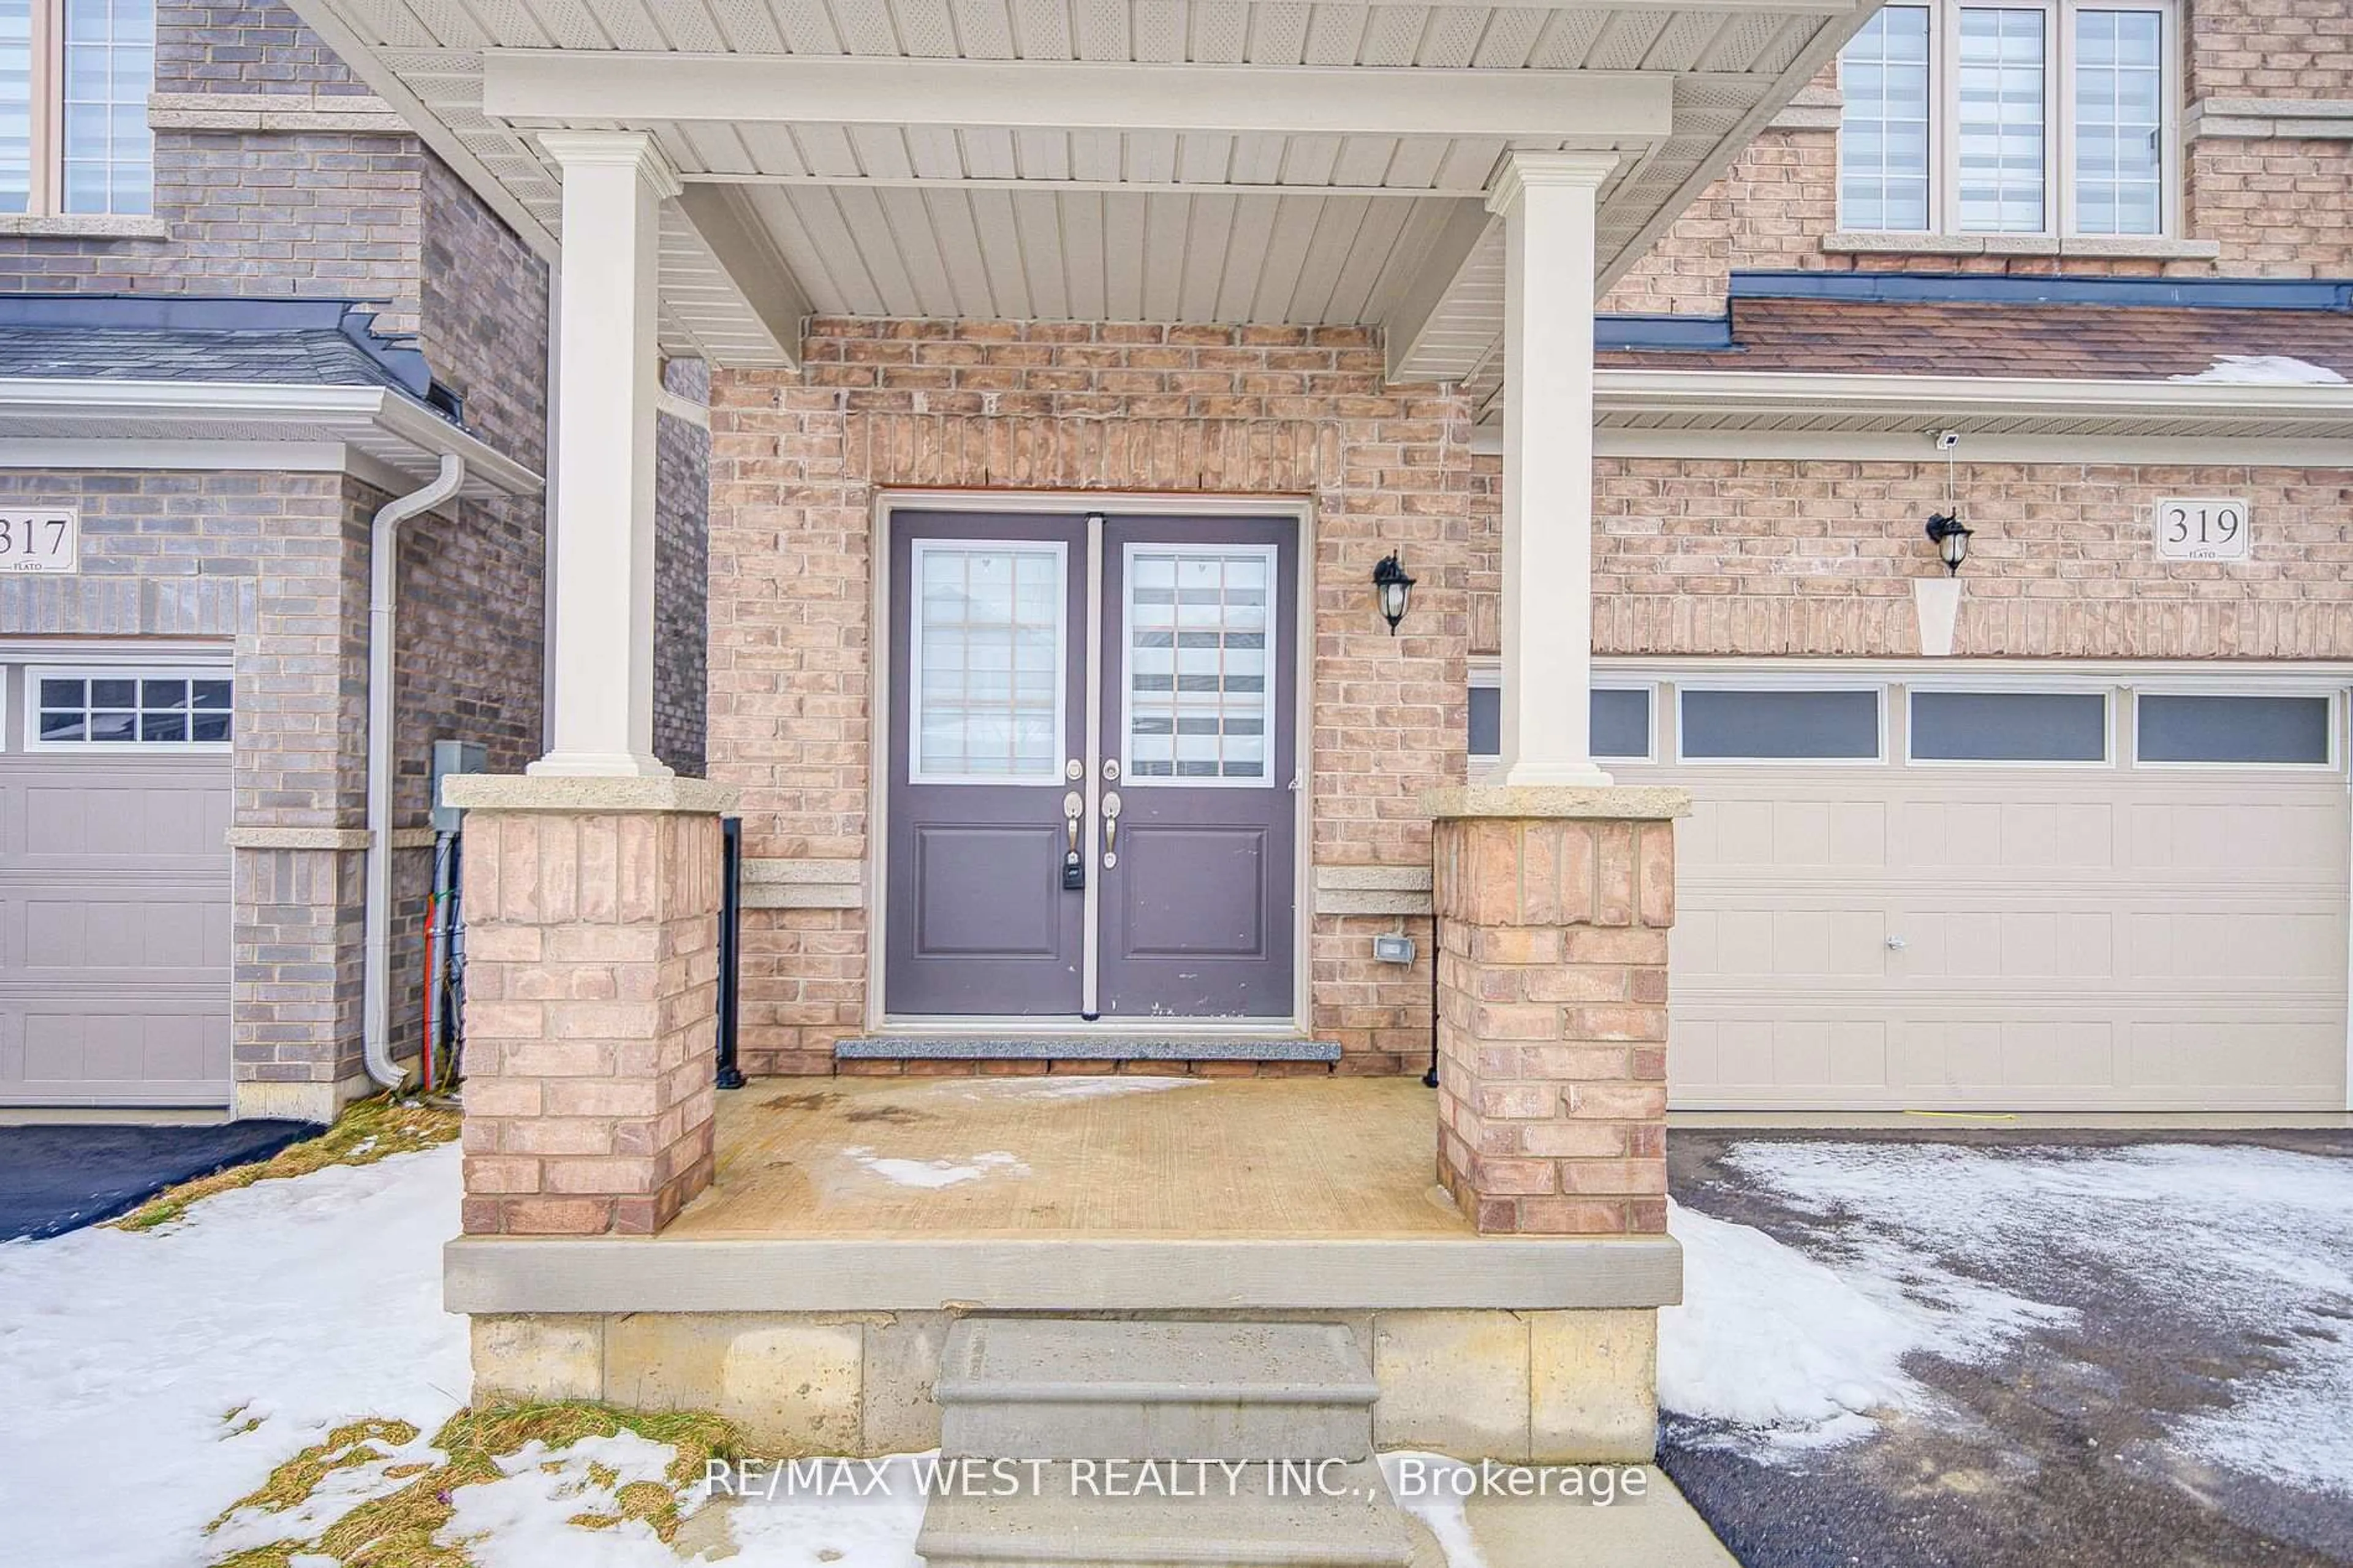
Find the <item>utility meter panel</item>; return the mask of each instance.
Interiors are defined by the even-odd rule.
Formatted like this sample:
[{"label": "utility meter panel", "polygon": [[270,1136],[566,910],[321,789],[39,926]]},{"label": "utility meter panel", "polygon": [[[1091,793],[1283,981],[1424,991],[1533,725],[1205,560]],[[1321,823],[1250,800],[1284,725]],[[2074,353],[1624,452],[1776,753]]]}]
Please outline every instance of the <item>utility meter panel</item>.
[{"label": "utility meter panel", "polygon": [[431,824],[437,832],[458,833],[461,825],[462,811],[441,805],[441,781],[448,775],[480,773],[487,772],[487,749],[484,743],[445,739],[433,742],[430,773]]}]

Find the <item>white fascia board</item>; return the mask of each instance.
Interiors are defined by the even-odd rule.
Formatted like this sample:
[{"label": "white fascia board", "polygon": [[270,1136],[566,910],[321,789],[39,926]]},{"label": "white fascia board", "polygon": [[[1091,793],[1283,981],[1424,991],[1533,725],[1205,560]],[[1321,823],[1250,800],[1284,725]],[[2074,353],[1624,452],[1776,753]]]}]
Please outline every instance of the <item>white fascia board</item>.
[{"label": "white fascia board", "polygon": [[2250,384],[2072,378],[1980,377],[1602,368],[1595,373],[1598,414],[1673,413],[1740,414],[1766,423],[1782,416],[1814,419],[1830,413],[1883,417],[1892,414],[1946,419],[2146,418],[2212,423],[2218,433],[2232,425],[2353,421],[2353,384]]},{"label": "white fascia board", "polygon": [[[146,448],[166,456],[196,442],[229,451],[283,447],[290,458],[325,444],[344,446],[378,432],[426,455],[454,453],[466,460],[470,490],[537,495],[544,486],[541,476],[405,397],[383,388],[217,383],[115,381],[86,378],[0,378],[0,426],[15,421],[45,425],[70,420],[75,440],[110,445],[126,460]],[[225,426],[285,427],[287,441],[213,440],[206,430]],[[430,473],[399,474],[391,464],[374,459],[407,489],[422,482]],[[104,433],[109,426],[140,426],[143,435],[111,442]],[[155,437],[156,427],[185,433]],[[255,467],[307,467],[300,461]],[[150,458],[139,466],[171,466]]]},{"label": "white fascia board", "polygon": [[713,121],[1317,135],[1340,134],[1655,141],[1672,132],[1673,77],[1669,73],[1176,65],[491,49],[483,51],[483,112],[515,121],[573,122]]}]

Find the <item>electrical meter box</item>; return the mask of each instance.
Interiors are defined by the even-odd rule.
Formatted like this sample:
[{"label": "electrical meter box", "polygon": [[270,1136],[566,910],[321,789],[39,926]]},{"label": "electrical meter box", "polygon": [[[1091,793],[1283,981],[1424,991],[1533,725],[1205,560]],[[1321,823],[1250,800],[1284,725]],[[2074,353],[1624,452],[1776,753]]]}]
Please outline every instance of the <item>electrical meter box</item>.
[{"label": "electrical meter box", "polygon": [[433,742],[430,774],[431,824],[437,832],[459,832],[463,813],[442,804],[442,780],[448,775],[480,773],[487,772],[487,749],[483,743],[445,739]]}]

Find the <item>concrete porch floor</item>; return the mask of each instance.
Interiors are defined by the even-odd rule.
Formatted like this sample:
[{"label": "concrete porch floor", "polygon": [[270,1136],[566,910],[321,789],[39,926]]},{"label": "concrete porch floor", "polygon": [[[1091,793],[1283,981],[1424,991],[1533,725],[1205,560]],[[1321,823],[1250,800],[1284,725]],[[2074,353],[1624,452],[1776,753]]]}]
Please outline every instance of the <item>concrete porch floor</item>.
[{"label": "concrete porch floor", "polygon": [[448,1246],[446,1305],[472,1313],[1381,1310],[1650,1308],[1679,1299],[1681,1250],[1668,1236],[1481,1237],[1435,1184],[1435,1100],[1416,1078],[1238,1079],[1053,1074],[1041,1077],[760,1079],[719,1100],[714,1183],[657,1236],[464,1237]]},{"label": "concrete porch floor", "polygon": [[877,1237],[1036,1238],[1474,1239],[1472,1227],[1435,1183],[1435,1100],[1417,1079],[1221,1079],[1091,1075],[1002,1078],[765,1079],[720,1098],[715,1183],[661,1233],[660,1241]]}]

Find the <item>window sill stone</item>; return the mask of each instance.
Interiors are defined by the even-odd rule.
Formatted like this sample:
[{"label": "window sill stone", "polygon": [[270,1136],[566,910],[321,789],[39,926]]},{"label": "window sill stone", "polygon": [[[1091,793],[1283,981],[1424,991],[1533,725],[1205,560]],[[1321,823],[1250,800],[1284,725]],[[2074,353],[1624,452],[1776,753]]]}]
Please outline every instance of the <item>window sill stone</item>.
[{"label": "window sill stone", "polygon": [[102,215],[42,215],[0,214],[0,236],[66,238],[129,239],[169,239],[170,226],[161,218],[141,216]]},{"label": "window sill stone", "polygon": [[1855,231],[1838,231],[1824,237],[1820,247],[1828,254],[1958,257],[2008,256],[2170,260],[2207,260],[2220,257],[2218,241],[2137,236],[2054,237],[1995,235],[1979,236]]}]

